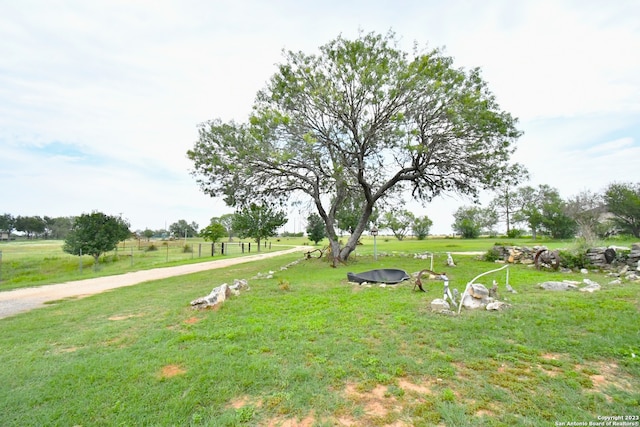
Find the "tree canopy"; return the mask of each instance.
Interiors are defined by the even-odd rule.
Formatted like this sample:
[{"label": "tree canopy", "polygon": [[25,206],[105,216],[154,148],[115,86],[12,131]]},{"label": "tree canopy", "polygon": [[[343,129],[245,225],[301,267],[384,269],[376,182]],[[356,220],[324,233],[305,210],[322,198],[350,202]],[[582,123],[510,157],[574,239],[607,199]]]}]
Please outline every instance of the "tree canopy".
[{"label": "tree canopy", "polygon": [[409,231],[415,220],[415,215],[411,212],[405,209],[395,209],[397,210],[387,211],[383,213],[380,224],[380,227],[387,228],[392,231],[392,232],[397,239],[401,241]]},{"label": "tree canopy", "polygon": [[415,218],[411,226],[414,236],[419,240],[424,240],[429,234],[430,229],[434,222],[427,216],[425,215]]},{"label": "tree canopy", "polygon": [[252,203],[236,212],[233,218],[233,229],[237,231],[240,238],[254,238],[258,245],[258,251],[260,251],[260,245],[262,240],[276,235],[276,230],[287,222],[285,213],[265,204],[263,205]]},{"label": "tree canopy", "polygon": [[640,238],[640,183],[611,183],[605,191],[604,199],[608,210],[613,216],[612,221],[622,232],[630,234],[637,238]]},{"label": "tree canopy", "polygon": [[307,221],[306,233],[310,241],[313,241],[315,245],[324,238],[326,237],[325,228],[324,224],[321,217],[314,213],[313,213],[308,216]]},{"label": "tree canopy", "polygon": [[200,231],[200,236],[204,238],[204,240],[208,241],[217,242],[221,238],[227,235],[227,231],[225,227],[221,223],[217,222],[211,221],[211,223]]},{"label": "tree canopy", "polygon": [[169,226],[169,230],[171,234],[177,238],[194,237],[198,235],[198,229],[199,227],[197,223],[193,222],[190,225],[186,220],[182,219],[174,223]]},{"label": "tree canopy", "polygon": [[[443,193],[453,192],[476,197],[480,190],[496,187],[509,168],[509,160],[520,132],[516,127],[516,119],[500,109],[477,68],[466,70],[454,67],[453,60],[438,50],[416,51],[410,54],[400,50],[394,33],[382,35],[370,33],[349,41],[341,36],[321,47],[319,53],[288,52],[265,88],[259,92],[248,123],[241,124],[214,119],[199,126],[199,139],[187,154],[194,164],[193,173],[204,192],[213,196],[224,196],[227,204],[241,206],[253,200],[274,200],[287,201],[299,193],[311,199],[324,223],[331,246],[334,265],[347,259],[365,228],[375,206],[391,196],[407,191],[417,200],[426,202]],[[358,222],[345,245],[341,247],[335,227],[337,211],[350,199],[355,197],[362,200]]]},{"label": "tree canopy", "polygon": [[99,212],[93,212],[90,214],[83,214],[75,219],[71,230],[67,236],[63,248],[65,252],[75,255],[90,255],[94,257],[94,268],[97,268],[97,263],[101,254],[111,250],[115,249],[119,242],[128,238],[130,234],[129,225],[127,221],[120,217],[112,216]]}]

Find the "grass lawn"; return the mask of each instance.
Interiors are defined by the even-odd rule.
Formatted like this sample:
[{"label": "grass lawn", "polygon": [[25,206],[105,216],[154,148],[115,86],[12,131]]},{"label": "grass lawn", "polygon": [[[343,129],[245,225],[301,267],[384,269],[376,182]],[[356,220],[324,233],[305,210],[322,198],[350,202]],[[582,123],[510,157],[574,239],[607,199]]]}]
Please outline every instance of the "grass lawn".
[{"label": "grass lawn", "polygon": [[[346,273],[378,268],[401,268],[411,273],[426,267],[425,262],[392,248],[387,251],[381,241],[378,250],[390,254],[374,261],[367,243],[348,265],[333,269],[323,260],[305,260],[282,272],[279,268],[300,257],[290,255],[233,267],[137,285],[78,300],[66,301],[0,321],[0,426],[84,425],[223,426],[548,426],[563,422],[597,422],[599,416],[640,416],[640,283],[607,284],[611,279],[591,272],[588,277],[601,283],[604,289],[595,293],[542,291],[536,284],[548,280],[582,280],[583,275],[540,272],[524,266],[510,266],[510,283],[519,293],[504,293],[505,271],[483,278],[482,283],[498,280],[502,296],[513,306],[504,312],[467,311],[454,318],[430,312],[429,301],[441,296],[442,282],[430,281],[427,294],[412,291],[413,282],[388,287],[351,285],[346,280]],[[251,289],[225,302],[219,310],[193,311],[188,302],[233,279],[248,278]],[[452,286],[462,291],[469,279],[497,265],[461,255],[455,257],[457,268],[444,268],[445,255],[436,256],[436,270],[447,270]],[[258,272],[277,271],[272,279],[252,279]]]},{"label": "grass lawn", "polygon": [[[76,257],[62,251],[63,241],[57,240],[28,240],[0,243],[0,291],[111,275],[147,269],[208,261],[225,257],[235,257],[258,253],[255,243],[237,241],[226,243],[226,254],[220,255],[220,243],[216,244],[214,257],[211,256],[211,243],[198,238],[186,240],[158,241],[149,242],[132,240],[119,243],[117,250],[109,252],[101,257],[96,269],[94,269],[94,259],[90,256]],[[523,246],[544,245],[552,249],[576,247],[575,241],[569,241],[495,238],[465,239],[453,238],[431,238],[424,240],[408,238],[401,241],[392,236],[378,236],[375,242],[376,254],[415,253],[429,251],[434,253],[487,251],[496,243]],[[271,238],[261,250],[269,252],[304,244],[311,249],[320,249],[328,245],[328,239],[324,240],[315,245],[306,238]],[[361,239],[362,244],[357,247],[356,254],[371,256],[374,252],[374,242],[372,236],[364,235]],[[629,245],[632,241],[616,241],[615,244]],[[153,244],[158,250],[152,251],[147,249]]]}]

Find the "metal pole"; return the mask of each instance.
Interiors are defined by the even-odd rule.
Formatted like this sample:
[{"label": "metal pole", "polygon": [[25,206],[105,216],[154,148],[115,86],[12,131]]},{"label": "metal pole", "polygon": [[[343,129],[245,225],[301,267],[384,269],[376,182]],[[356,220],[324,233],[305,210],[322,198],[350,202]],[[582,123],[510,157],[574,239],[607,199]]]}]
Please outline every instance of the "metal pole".
[{"label": "metal pole", "polygon": [[374,260],[377,261],[377,244],[376,240],[377,236],[375,234],[374,237]]}]

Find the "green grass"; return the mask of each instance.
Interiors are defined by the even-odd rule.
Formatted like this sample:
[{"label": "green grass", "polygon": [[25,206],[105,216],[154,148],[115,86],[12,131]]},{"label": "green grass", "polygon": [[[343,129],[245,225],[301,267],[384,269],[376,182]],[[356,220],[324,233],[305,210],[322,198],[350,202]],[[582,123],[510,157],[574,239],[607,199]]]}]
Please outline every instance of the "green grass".
[{"label": "green grass", "polygon": [[[543,291],[536,285],[544,280],[581,279],[579,274],[544,273],[522,266],[510,266],[510,282],[518,294],[503,294],[513,306],[505,312],[465,311],[458,317],[443,316],[428,310],[429,301],[441,296],[442,282],[429,281],[426,294],[412,291],[412,282],[389,287],[351,285],[346,280],[346,272],[384,267],[404,269],[411,273],[425,268],[425,261],[412,258],[411,251],[374,259],[369,255],[357,256],[348,265],[333,269],[323,260],[305,260],[282,272],[279,268],[296,259],[294,255],[137,285],[82,299],[66,301],[0,321],[0,426],[70,425],[257,426],[304,420],[310,425],[407,426],[545,426],[564,421],[597,421],[598,416],[640,414],[640,357],[640,326],[640,284],[607,285],[609,279],[592,273],[589,277],[603,284],[603,290],[595,293]],[[219,310],[192,311],[188,302],[209,292],[213,287],[236,278],[247,278],[252,289],[225,302]],[[468,256],[456,256],[457,267],[447,269],[452,285],[461,291],[468,280],[497,266]],[[252,279],[258,272],[277,271],[273,279]],[[485,284],[496,278],[503,290],[505,271],[487,277]],[[436,267],[443,270],[445,255],[436,257]]]},{"label": "green grass", "polygon": [[[0,266],[0,291],[111,275],[147,269],[208,261],[225,258],[257,254],[257,246],[253,242],[249,253],[248,241],[244,243],[245,253],[242,252],[242,242],[233,242],[227,246],[226,255],[221,255],[219,243],[215,246],[215,255],[211,257],[211,242],[205,242],[200,239],[187,239],[189,250],[185,251],[185,240],[144,242],[128,241],[120,243],[117,250],[102,255],[96,268],[93,257],[89,256],[78,257],[65,253],[62,248],[64,242],[59,240],[31,241],[26,240],[0,244],[2,254]],[[289,247],[290,243],[283,240],[279,242],[274,241],[265,248],[261,248],[262,252],[270,252]],[[158,250],[147,250],[152,243]]]},{"label": "green grass", "polygon": [[[188,239],[187,243],[192,251],[184,252],[185,240],[148,242],[128,241],[120,243],[117,251],[110,252],[101,257],[95,270],[93,257],[83,256],[81,264],[79,257],[70,255],[62,251],[63,241],[29,241],[25,240],[5,243],[0,243],[0,250],[2,254],[0,261],[0,291],[123,273],[139,270],[220,259],[218,245],[214,257],[210,257],[211,243],[198,239]],[[419,253],[427,251],[439,254],[450,252],[487,252],[495,243],[522,246],[545,245],[552,249],[576,247],[577,242],[572,240],[563,241],[539,239],[535,240],[527,239],[488,238],[472,239],[446,238],[431,238],[422,241],[410,238],[399,241],[394,236],[378,236],[375,243],[376,254],[382,257],[396,253]],[[304,238],[273,238],[262,251],[273,251],[286,247],[301,245],[308,245],[310,250],[323,248],[328,245],[327,238],[315,245]],[[372,255],[374,251],[374,242],[372,236],[364,235],[361,239],[362,245],[357,246],[355,255]],[[225,257],[243,256],[240,242],[236,241],[228,247],[229,252]],[[147,251],[149,244],[153,244],[159,249],[155,251]],[[619,245],[629,245],[632,241],[614,241]],[[245,255],[249,254],[248,240],[245,244]],[[256,253],[255,241],[251,249],[251,255]]]}]

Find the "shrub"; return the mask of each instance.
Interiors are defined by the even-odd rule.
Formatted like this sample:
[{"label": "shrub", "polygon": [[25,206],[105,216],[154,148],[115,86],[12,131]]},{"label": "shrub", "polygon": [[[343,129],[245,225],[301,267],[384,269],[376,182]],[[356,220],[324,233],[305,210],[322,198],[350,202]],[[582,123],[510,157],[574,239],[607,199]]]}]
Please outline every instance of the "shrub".
[{"label": "shrub", "polygon": [[579,269],[586,268],[590,266],[590,262],[584,251],[559,251],[560,265],[565,268],[574,269]]},{"label": "shrub", "polygon": [[519,238],[523,236],[524,232],[523,230],[519,229],[510,229],[506,236],[509,238]]},{"label": "shrub", "polygon": [[482,257],[483,260],[489,262],[494,262],[501,259],[501,255],[499,250],[495,247],[489,249]]},{"label": "shrub", "polygon": [[183,248],[183,253],[189,253],[193,252],[193,248],[189,244],[185,244]]},{"label": "shrub", "polygon": [[156,244],[152,244],[147,247],[146,247],[145,251],[149,252],[153,251],[157,251],[159,249],[154,245]]}]

